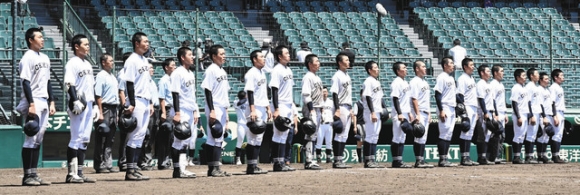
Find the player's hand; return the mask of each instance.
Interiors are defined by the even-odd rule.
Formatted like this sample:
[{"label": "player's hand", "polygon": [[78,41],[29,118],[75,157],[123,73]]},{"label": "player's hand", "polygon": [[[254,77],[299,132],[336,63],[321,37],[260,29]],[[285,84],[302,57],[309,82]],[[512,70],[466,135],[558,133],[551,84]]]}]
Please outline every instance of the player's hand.
[{"label": "player's hand", "polygon": [[72,109],[73,114],[77,115],[81,113],[85,107],[85,105],[79,100],[77,100],[73,102],[73,111]]},{"label": "player's hand", "polygon": [[397,118],[399,121],[403,121],[404,119],[403,115],[402,114],[398,114],[397,117]]},{"label": "player's hand", "polygon": [[279,112],[276,108],[275,112],[274,112],[272,117],[274,118],[272,119],[276,119],[279,115]]},{"label": "player's hand", "polygon": [[505,116],[505,123],[508,123],[509,120],[507,116]]},{"label": "player's hand", "polygon": [[375,112],[372,112],[371,115],[371,121],[374,123],[378,121],[378,117],[376,116]]},{"label": "player's hand", "polygon": [[268,121],[272,119],[272,113],[269,108],[268,110],[267,108],[267,115],[268,115],[267,119]]},{"label": "player's hand", "polygon": [[518,118],[517,123],[517,125],[521,127],[523,124],[523,120],[520,116],[520,118]]},{"label": "player's hand", "polygon": [[102,114],[101,114],[99,109],[98,106],[94,105],[96,106],[93,106],[92,115],[93,121],[94,123],[99,122],[99,120],[103,117]]},{"label": "player's hand", "polygon": [[180,123],[181,122],[180,117],[180,112],[176,112],[174,117],[173,118],[173,123],[176,124]]},{"label": "player's hand", "polygon": [[297,125],[295,125],[294,132],[295,136],[298,132],[298,128]]},{"label": "player's hand", "polygon": [[446,117],[447,117],[444,111],[442,111],[444,110],[440,111],[439,116],[439,120],[441,120],[441,122],[445,122],[446,121]]},{"label": "player's hand", "polygon": [[134,110],[134,106],[130,105],[130,106],[124,109],[124,114],[128,115],[132,114]]},{"label": "player's hand", "polygon": [[150,105],[150,109],[149,107],[150,115],[148,116],[152,116],[154,113],[154,107],[151,103]]},{"label": "player's hand", "polygon": [[560,123],[559,119],[557,115],[556,114],[553,118],[554,122],[554,124],[557,128],[560,124]]},{"label": "player's hand", "polygon": [[536,120],[535,116],[532,116],[529,123],[531,125],[535,125],[536,124]]},{"label": "player's hand", "polygon": [[257,115],[255,111],[251,111],[250,116],[250,120],[252,121],[256,121],[257,117]]},{"label": "player's hand", "polygon": [[340,112],[340,108],[337,108],[334,114],[335,119],[336,118],[340,118],[341,113]]},{"label": "player's hand", "polygon": [[317,118],[316,111],[312,110],[310,114],[310,118],[311,120],[316,121]]},{"label": "player's hand", "polygon": [[489,119],[489,114],[486,113],[484,116],[484,119]]},{"label": "player's hand", "polygon": [[415,116],[412,114],[407,115],[409,116],[409,121],[411,122],[415,121]]},{"label": "player's hand", "polygon": [[32,116],[36,115],[36,111],[34,103],[30,103],[28,111],[28,115],[31,116]]},{"label": "player's hand", "polygon": [[49,109],[49,115],[51,116],[55,114],[56,113],[55,104],[54,102],[50,102]]},{"label": "player's hand", "polygon": [[210,112],[209,119],[210,124],[212,124],[216,119],[217,121],[216,113],[215,115],[215,110],[211,110]]},{"label": "player's hand", "polygon": [[194,124],[197,125],[199,121],[200,118],[198,117],[194,117]]},{"label": "player's hand", "polygon": [[161,122],[165,122],[167,118],[165,117],[167,117],[165,112],[161,112],[160,117]]},{"label": "player's hand", "polygon": [[548,119],[544,117],[542,121],[544,125],[545,125],[549,123]]}]

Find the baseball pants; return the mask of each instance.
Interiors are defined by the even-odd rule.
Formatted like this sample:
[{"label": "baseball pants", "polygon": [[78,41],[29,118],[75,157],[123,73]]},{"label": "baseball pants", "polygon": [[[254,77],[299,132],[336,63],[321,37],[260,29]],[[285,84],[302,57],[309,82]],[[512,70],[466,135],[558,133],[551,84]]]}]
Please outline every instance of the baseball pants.
[{"label": "baseball pants", "polygon": [[[207,118],[206,124],[207,124],[206,132],[207,130],[207,139],[206,144],[216,147],[222,147],[222,143],[224,139],[223,136],[216,138],[215,139],[211,133],[211,130],[209,121],[209,117],[205,117]],[[216,117],[217,120],[221,123],[223,127],[223,128],[224,133],[226,129],[227,115],[227,108],[215,106],[214,104],[214,110]],[[206,116],[209,116],[210,112],[210,110],[208,106],[206,104],[205,108],[206,112]]]},{"label": "baseball pants", "polygon": [[83,112],[77,115],[72,113],[69,109],[68,113],[70,118],[70,132],[71,138],[69,142],[68,147],[76,150],[80,149],[81,150],[86,150],[90,141],[90,136],[91,136],[93,120],[92,115],[93,111],[92,101],[86,103],[86,107]]},{"label": "baseball pants", "polygon": [[[445,113],[446,114],[446,118],[444,122],[439,118],[438,124],[439,132],[439,138],[446,141],[450,141],[452,137],[454,128],[455,126],[455,107],[453,107],[446,105],[442,105],[443,109],[442,109]],[[439,116],[439,109],[437,109],[437,113]]]},{"label": "baseball pants", "polygon": [[[107,124],[109,128],[109,133],[105,134],[101,134],[98,132],[96,132],[94,138],[95,142],[94,153],[94,166],[95,170],[111,169],[113,165],[112,162],[112,147],[117,127],[117,105],[102,104],[103,116],[103,123]],[[94,123],[95,129],[101,124],[99,123]]]},{"label": "baseball pants", "polygon": [[[30,148],[32,149],[39,148],[42,143],[45,132],[48,124],[49,110],[47,99],[43,98],[33,98],[35,106],[35,112],[39,119],[40,130],[37,134],[33,136],[29,136],[25,135],[25,139],[22,148]],[[18,110],[23,110],[22,115],[27,117],[28,113],[28,105],[24,108]],[[20,105],[28,104],[21,101],[27,101],[24,99],[20,101]]]},{"label": "baseball pants", "polygon": [[[372,123],[371,118],[371,113],[367,111],[366,110],[363,114],[365,122],[364,127],[365,131],[365,136],[364,141],[369,143],[372,144],[377,144],[382,125],[382,121],[380,120],[382,113],[377,112],[377,121]],[[393,127],[395,126],[394,124]]]}]

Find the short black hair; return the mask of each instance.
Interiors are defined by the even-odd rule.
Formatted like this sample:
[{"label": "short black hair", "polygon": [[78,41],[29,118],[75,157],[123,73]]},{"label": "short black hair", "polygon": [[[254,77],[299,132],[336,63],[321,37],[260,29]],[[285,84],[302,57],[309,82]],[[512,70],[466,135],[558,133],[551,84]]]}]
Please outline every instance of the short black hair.
[{"label": "short black hair", "polygon": [[469,62],[473,62],[473,60],[469,58],[464,58],[461,63],[462,64],[462,68],[465,69],[465,67],[469,65]]},{"label": "short black hair", "polygon": [[484,64],[482,66],[481,64],[478,68],[478,73],[480,77],[481,77],[486,68],[489,68],[489,66]]},{"label": "short black hair", "polygon": [[524,71],[526,70],[520,69],[516,69],[514,72],[514,79],[517,83],[517,78],[520,77],[521,74],[526,72]]},{"label": "short black hair", "polygon": [[317,57],[315,58],[319,57],[315,54],[309,54],[305,57],[305,61],[304,63],[307,69],[310,70],[308,64],[309,66],[309,64],[314,62],[314,58]]},{"label": "short black hair", "polygon": [[532,80],[531,79],[531,75],[533,75],[536,70],[537,72],[537,69],[533,68],[531,68],[527,70],[527,75],[528,79]]},{"label": "short black hair", "polygon": [[339,62],[342,61],[343,56],[347,58],[348,58],[348,56],[342,53],[339,53],[336,57],[335,61],[336,59],[337,70],[339,67]]},{"label": "short black hair", "polygon": [[495,76],[496,73],[499,72],[502,67],[501,65],[493,65],[492,69],[491,69],[493,77],[494,76]]},{"label": "short black hair", "polygon": [[178,49],[177,54],[178,61],[183,65],[181,58],[182,57],[186,55],[187,51],[191,51],[192,50],[188,47],[182,47]]},{"label": "short black hair", "polygon": [[123,54],[122,58],[123,64],[125,63],[128,58],[129,58],[132,53],[133,52],[127,52]]},{"label": "short black hair", "polygon": [[237,94],[238,99],[242,99],[246,98],[246,92],[244,90],[240,90]]},{"label": "short black hair", "polygon": [[103,62],[107,60],[109,58],[107,57],[112,57],[111,54],[107,53],[105,53],[100,57],[100,61],[101,67],[105,64]]},{"label": "short black hair", "polygon": [[26,43],[28,48],[30,48],[30,43],[31,45],[30,39],[34,39],[34,32],[38,32],[42,33],[42,30],[38,28],[30,28],[26,31],[25,35]]},{"label": "short black hair", "polygon": [[372,65],[375,64],[377,64],[378,67],[378,64],[374,61],[370,60],[372,61],[367,61],[369,62],[365,63],[365,69],[367,73],[367,74],[371,75],[370,74],[369,70],[372,69]]},{"label": "short black hair", "polygon": [[76,53],[75,46],[78,45],[80,46],[81,42],[81,39],[86,38],[88,38],[84,35],[82,34],[78,34],[74,36],[71,41],[70,46],[71,46],[71,50],[72,50],[75,55]]},{"label": "short black hair", "polygon": [[164,60],[161,64],[163,69],[166,71],[167,68],[171,63],[172,62],[175,60],[172,58],[168,58]]},{"label": "short black hair", "polygon": [[548,77],[549,79],[549,77],[548,73],[544,72],[542,72],[540,73],[539,74],[540,81],[543,77]]},{"label": "short black hair", "polygon": [[210,57],[212,60],[213,62],[213,58],[215,55],[219,55],[218,54],[219,49],[223,49],[224,47],[222,45],[216,44],[218,45],[212,45],[209,49],[208,54],[209,52]]},{"label": "short black hair", "polygon": [[280,60],[279,55],[282,55],[283,53],[283,49],[289,49],[284,45],[280,45],[278,46],[277,46],[273,52],[274,56],[276,61],[279,62]]},{"label": "short black hair", "polygon": [[254,63],[254,61],[252,60],[257,59],[258,55],[258,53],[262,53],[261,52],[260,50],[255,50],[251,52],[250,56],[250,60],[252,63],[253,65]]},{"label": "short black hair", "polygon": [[133,50],[135,50],[136,42],[140,42],[142,41],[142,37],[146,37],[147,35],[145,33],[141,32],[137,32],[135,33],[134,33],[131,39],[132,44],[133,48]]},{"label": "short black hair", "polygon": [[416,60],[413,64],[413,69],[416,74],[416,68],[420,66],[419,62],[420,63],[426,64],[424,62],[420,60]]},{"label": "short black hair", "polygon": [[402,62],[398,61],[399,62],[395,62],[392,67],[393,72],[398,76],[397,70],[398,71],[400,69],[401,65],[406,65]]},{"label": "short black hair", "polygon": [[462,42],[458,39],[455,39],[453,42],[454,45],[460,45],[461,43]]},{"label": "short black hair", "polygon": [[447,57],[446,57],[442,59],[441,63],[441,67],[444,68],[444,65],[448,63],[453,62],[453,60],[451,58]]},{"label": "short black hair", "polygon": [[554,69],[553,71],[552,69],[551,76],[551,77],[554,82],[556,77],[557,77],[561,74],[563,74],[563,71],[559,69]]}]

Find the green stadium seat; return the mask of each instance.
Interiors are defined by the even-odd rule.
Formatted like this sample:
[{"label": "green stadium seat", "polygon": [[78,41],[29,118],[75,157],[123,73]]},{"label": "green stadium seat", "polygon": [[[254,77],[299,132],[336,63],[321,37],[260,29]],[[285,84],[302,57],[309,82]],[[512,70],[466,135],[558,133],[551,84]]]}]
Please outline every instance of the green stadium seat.
[{"label": "green stadium seat", "polygon": [[488,48],[493,49],[504,49],[503,44],[498,42],[488,42]]},{"label": "green stadium seat", "polygon": [[339,55],[337,54],[341,51],[339,49],[335,48],[331,48],[327,49],[327,51],[328,55],[333,56]]},{"label": "green stadium seat", "polygon": [[446,43],[451,43],[453,41],[451,37],[448,37],[442,36],[437,38],[437,42],[441,44]]},{"label": "green stadium seat", "polygon": [[256,41],[248,41],[244,43],[246,48],[253,48],[257,49],[261,47],[260,46]]},{"label": "green stadium seat", "polygon": [[[454,37],[463,36],[464,34],[462,32],[461,27],[457,27],[460,29],[458,30],[451,30],[447,31],[448,36]],[[470,25],[468,30],[472,30],[471,29]]]},{"label": "green stadium seat", "polygon": [[516,30],[515,26],[511,24],[507,24],[505,25],[501,25],[502,29],[504,29],[506,31],[512,31]]},{"label": "green stadium seat", "polygon": [[[472,44],[470,43],[469,43],[469,39],[467,37],[461,36],[456,36],[452,38],[454,39],[453,40],[457,39],[461,41],[463,47],[468,48],[464,45],[467,44]],[[469,45],[472,47],[473,47],[473,45]]]},{"label": "green stadium seat", "polygon": [[474,48],[483,49],[487,49],[489,48],[487,44],[488,43],[482,42],[475,42],[474,44],[473,42]]},{"label": "green stadium seat", "polygon": [[384,47],[387,48],[391,49],[398,48],[399,48],[399,45],[397,43],[387,42],[385,44],[384,42]]},{"label": "green stadium seat", "polygon": [[580,57],[580,50],[578,49],[573,49],[575,50],[571,50],[571,54],[577,57]]},{"label": "green stadium seat", "polygon": [[404,54],[402,50],[398,49],[390,49],[389,52],[390,55],[393,56],[404,56]]},{"label": "green stadium seat", "polygon": [[527,55],[531,58],[541,58],[541,52],[540,54],[539,50],[533,49],[524,49],[526,55]]},{"label": "green stadium seat", "polygon": [[512,20],[516,19],[520,19],[519,15],[516,13],[506,13],[508,14],[504,14],[506,19]]},{"label": "green stadium seat", "polygon": [[532,25],[531,28],[531,30],[538,31],[544,31],[547,29],[542,25]]},{"label": "green stadium seat", "polygon": [[530,13],[520,13],[518,14],[520,18],[526,20],[530,20],[537,21],[535,20],[534,19],[534,15]]}]

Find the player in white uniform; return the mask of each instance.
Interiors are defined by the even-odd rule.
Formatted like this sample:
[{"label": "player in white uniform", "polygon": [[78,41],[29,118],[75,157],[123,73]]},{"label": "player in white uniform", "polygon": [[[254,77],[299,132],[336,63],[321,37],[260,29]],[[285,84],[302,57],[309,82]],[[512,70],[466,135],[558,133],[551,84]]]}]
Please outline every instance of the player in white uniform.
[{"label": "player in white uniform", "polygon": [[441,63],[443,72],[439,74],[436,80],[435,91],[435,96],[437,107],[437,112],[439,119],[438,123],[439,133],[438,151],[439,155],[439,160],[438,167],[453,167],[458,165],[448,162],[448,155],[450,143],[455,125],[456,90],[455,80],[453,76],[449,75],[454,71],[455,66],[450,58],[444,58]]},{"label": "player in white uniform", "polygon": [[[250,54],[250,58],[254,66],[245,74],[245,81],[246,83],[244,89],[246,91],[248,98],[249,112],[249,120],[255,121],[258,120],[265,122],[270,119],[272,114],[270,110],[267,94],[267,81],[264,68],[265,66],[265,61],[264,54],[257,49]],[[262,169],[258,167],[258,159],[263,138],[264,133],[259,134],[255,134],[249,131],[246,132],[246,137],[248,144],[246,145],[247,167],[246,174],[255,174],[266,173]]]},{"label": "player in white uniform", "polygon": [[300,44],[300,50],[296,52],[296,56],[299,62],[305,62],[306,56],[310,54],[312,54],[308,45],[308,42],[305,42],[305,41]]},{"label": "player in white uniform", "polygon": [[[118,116],[121,116],[124,112],[125,107],[128,103],[127,98],[128,97],[126,91],[126,83],[123,76],[125,71],[126,70],[122,69],[118,71],[117,79],[119,83],[118,88],[119,86],[119,99],[120,101],[119,112]],[[123,143],[119,145],[118,152],[119,152],[119,156],[118,161],[117,163],[120,171],[126,171],[127,169],[126,146],[126,144],[128,132],[124,131],[120,131],[120,139]],[[127,60],[130,56],[131,56],[132,52],[127,52],[123,54],[122,59],[124,65]]]},{"label": "player in white uniform", "polygon": [[347,73],[347,69],[351,68],[348,56],[341,54],[336,55],[336,60],[338,71],[332,76],[332,83],[330,91],[333,97],[334,106],[336,110],[334,114],[334,119],[340,118],[343,126],[343,130],[332,129],[336,132],[341,132],[339,133],[335,133],[333,146],[334,156],[334,161],[333,168],[338,168],[342,169],[352,167],[347,165],[343,162],[343,154],[348,136],[349,131],[353,116],[352,107],[352,82],[350,77]]},{"label": "player in white uniform", "polygon": [[[494,65],[492,68],[493,79],[490,83],[492,91],[494,95],[493,100],[494,118],[497,118],[504,128],[508,121],[507,112],[505,92],[505,88],[502,82],[504,75],[504,69],[499,65]],[[490,139],[488,143],[488,148],[497,148],[497,151],[488,151],[487,158],[491,161],[497,164],[505,163],[505,159],[499,159],[499,158],[503,152],[503,140],[505,136],[505,132],[496,136],[495,133]]]},{"label": "player in white uniform", "polygon": [[469,130],[467,131],[462,130],[460,136],[460,141],[459,145],[461,156],[462,156],[460,164],[464,166],[475,166],[479,164],[471,160],[470,155],[471,141],[474,131],[476,125],[478,104],[477,97],[476,83],[472,75],[474,71],[475,67],[473,61],[468,58],[464,58],[461,63],[464,71],[457,81],[457,103],[464,103],[466,112],[468,119],[469,117],[470,125]]},{"label": "player in white uniform", "polygon": [[539,125],[540,115],[542,111],[541,108],[541,101],[539,101],[540,97],[539,93],[541,89],[537,84],[539,80],[539,75],[538,71],[534,68],[530,68],[527,72],[527,76],[530,82],[525,85],[525,91],[528,92],[528,96],[530,100],[528,104],[530,112],[529,117],[529,123],[526,130],[526,135],[524,143],[525,149],[525,164],[537,164],[537,161],[533,155],[534,151],[534,144],[536,137]]},{"label": "player in white uniform", "polygon": [[381,116],[387,113],[382,113],[382,102],[383,92],[380,81],[378,79],[380,69],[375,61],[370,61],[365,64],[365,70],[369,76],[365,80],[362,86],[363,91],[361,97],[364,109],[363,112],[365,136],[363,144],[364,168],[384,168],[375,161],[376,147],[381,129],[382,125]]},{"label": "player in white uniform", "polygon": [[239,91],[237,95],[238,99],[234,100],[234,107],[236,111],[237,117],[237,124],[238,122],[237,131],[237,140],[235,152],[235,159],[236,165],[240,165],[242,164],[241,160],[242,148],[243,143],[246,136],[246,132],[249,130],[247,124],[247,117],[249,117],[249,106],[246,92],[242,90],[243,91]]},{"label": "player in white uniform", "polygon": [[52,115],[56,112],[50,79],[50,61],[47,55],[39,52],[44,45],[44,39],[41,30],[37,28],[31,28],[26,31],[25,36],[26,42],[29,49],[23,56],[19,63],[19,77],[21,81],[22,90],[21,95],[21,99],[16,109],[24,116],[38,116],[40,129],[36,135],[32,136],[25,136],[24,143],[22,147],[22,159],[24,175],[22,179],[22,186],[28,186],[49,185],[52,183],[42,180],[37,174],[37,169],[40,152],[40,145],[42,144],[45,131],[48,124],[48,116]]},{"label": "player in white uniform", "polygon": [[137,162],[137,166],[144,171],[148,171],[153,170],[152,164],[154,145],[155,147],[155,137],[157,136],[158,128],[157,124],[159,120],[159,97],[157,84],[155,82],[152,77],[153,77],[155,70],[152,64],[150,62],[148,68],[151,78],[149,82],[150,91],[151,95],[151,104],[154,109],[149,118],[149,123],[147,124],[147,128],[146,135],[143,142],[142,147],[143,148],[140,156]]},{"label": "player in white uniform", "polygon": [[[96,180],[84,176],[82,169],[84,165],[85,154],[89,143],[92,129],[92,119],[94,96],[94,79],[92,66],[85,58],[89,51],[89,41],[85,35],[80,34],[74,36],[71,42],[71,46],[75,56],[68,61],[65,68],[65,83],[68,88],[68,98],[73,106],[69,108],[68,113],[70,117],[70,132],[71,138],[68,144],[67,153],[68,173],[66,177],[66,182],[71,183],[96,182]],[[84,97],[85,105],[79,100]]]},{"label": "player in white uniform", "polygon": [[265,72],[269,74],[273,69],[276,63],[274,55],[272,51],[271,50],[271,40],[269,39],[264,39],[262,49],[262,54],[264,55],[265,61],[265,65],[263,68]]},{"label": "player in white uniform", "polygon": [[227,123],[228,122],[227,109],[230,106],[228,92],[230,89],[226,71],[222,67],[225,62],[226,57],[225,50],[221,45],[213,45],[209,50],[210,57],[213,62],[206,70],[204,76],[201,86],[204,90],[206,102],[205,106],[205,110],[207,118],[207,139],[206,144],[208,145],[206,153],[209,156],[208,161],[208,176],[217,177],[229,176],[232,175],[220,169],[220,163],[222,148],[222,144],[224,140],[223,134],[219,135],[213,136],[211,130],[211,124],[216,120],[222,124],[223,132],[225,132]]},{"label": "player in white uniform", "polygon": [[556,163],[566,163],[567,161],[561,158],[559,154],[564,128],[564,121],[565,123],[564,113],[566,109],[565,100],[564,90],[561,86],[564,81],[564,73],[559,69],[554,69],[551,73],[551,77],[554,83],[550,87],[551,96],[554,100],[554,104],[553,108],[555,108],[556,114],[553,118],[554,122],[555,130],[555,134],[552,138],[551,147],[552,156],[552,160]]},{"label": "player in white uniform", "polygon": [[493,116],[493,99],[495,95],[493,92],[491,84],[488,83],[488,81],[491,77],[491,71],[487,65],[480,65],[478,68],[478,73],[481,79],[477,83],[477,97],[479,105],[478,113],[479,119],[478,119],[482,126],[485,137],[485,143],[477,143],[478,163],[481,165],[490,165],[495,163],[487,160],[487,148],[491,135],[491,131],[488,131],[486,125],[485,120],[497,120],[498,118]]},{"label": "player in white uniform", "polygon": [[[392,128],[393,136],[391,146],[391,153],[393,158],[392,165],[393,168],[411,168],[412,166],[404,163],[402,158],[404,149],[404,145],[406,137],[406,134],[402,131],[401,124],[404,120],[410,121],[410,117],[411,107],[410,103],[411,99],[411,93],[409,83],[405,79],[407,73],[407,69],[405,64],[401,62],[397,62],[393,64],[392,69],[397,76],[391,83],[391,90],[390,97],[392,98],[391,105],[391,112],[393,123]],[[370,131],[368,124],[365,128],[366,133],[366,137],[369,137]],[[371,121],[365,121],[365,125],[369,123]],[[363,97],[365,94],[363,91]]]},{"label": "player in white uniform", "polygon": [[328,91],[326,86],[323,86],[322,94],[323,94],[322,104],[321,121],[319,126],[318,133],[316,141],[316,147],[317,163],[321,163],[322,146],[324,142],[326,143],[325,147],[326,159],[326,163],[332,163],[332,157],[331,159],[333,153],[332,148],[333,148],[332,143],[332,137],[333,131],[331,123],[333,122],[333,114],[335,111],[334,104],[332,100],[328,98]]},{"label": "player in white uniform", "polygon": [[196,178],[195,174],[186,170],[187,161],[186,158],[186,149],[191,144],[195,145],[195,141],[197,138],[197,129],[196,127],[200,116],[196,99],[196,87],[195,76],[189,67],[194,67],[194,57],[190,48],[186,47],[181,47],[177,53],[177,57],[181,65],[172,72],[170,79],[171,80],[170,89],[172,95],[174,115],[173,118],[173,123],[176,124],[188,122],[190,128],[192,137],[182,140],[174,136],[172,147],[172,157],[174,170],[173,173],[173,178]]},{"label": "player in white uniform", "polygon": [[[176,68],[174,58],[169,58],[163,61],[162,66],[165,72],[165,74],[158,82],[160,109],[160,122],[159,127],[163,123],[168,120],[172,120],[175,113],[173,107],[173,100],[172,95],[170,89],[171,81],[170,77]],[[155,152],[158,159],[158,170],[164,170],[171,167],[170,160],[171,151],[171,147],[173,136],[171,136],[171,132],[165,131],[158,131],[158,132],[155,138],[156,139]]]},{"label": "player in white uniform", "polygon": [[541,114],[542,118],[542,122],[539,124],[542,130],[538,130],[538,134],[541,134],[541,136],[538,136],[536,142],[536,147],[538,159],[538,163],[542,163],[547,164],[552,162],[546,155],[547,147],[550,137],[546,132],[544,128],[547,124],[551,124],[553,126],[554,121],[552,117],[556,115],[555,108],[554,99],[552,98],[551,93],[549,88],[550,82],[550,78],[548,74],[542,71],[539,76],[539,83],[541,88],[539,92],[539,101],[541,104],[542,112]]},{"label": "player in white uniform", "polygon": [[524,84],[526,79],[526,72],[522,69],[516,69],[514,73],[514,77],[517,83],[512,87],[510,100],[512,101],[512,106],[513,110],[512,117],[514,133],[513,141],[512,145],[513,153],[512,164],[521,164],[525,163],[521,160],[521,152],[522,144],[524,141],[525,136],[528,125],[528,115],[530,112],[528,105],[530,99],[528,91],[524,88]]},{"label": "player in white uniform", "polygon": [[149,50],[149,42],[147,37],[144,33],[138,32],[132,36],[132,42],[134,51],[125,62],[122,77],[125,82],[129,105],[125,110],[125,114],[130,114],[137,119],[137,126],[135,130],[127,133],[126,148],[127,168],[125,178],[125,180],[135,181],[144,180],[149,180],[149,177],[142,174],[136,170],[137,166],[136,165],[142,150],[142,146],[149,122],[149,118],[153,111],[153,106],[151,103],[150,81],[151,77],[148,71],[149,67],[148,60],[142,55]]},{"label": "player in white uniform", "polygon": [[[273,118],[276,119],[278,116],[285,117],[291,120],[294,118],[292,113],[293,95],[292,88],[294,84],[293,77],[293,73],[288,64],[290,60],[290,55],[286,46],[280,45],[274,50],[274,55],[278,63],[271,72],[271,79],[269,85],[271,89],[272,93]],[[294,169],[284,163],[286,141],[289,131],[280,131],[274,125],[274,129],[271,148],[272,152],[271,156],[272,156],[274,163],[273,167],[275,171],[294,171]]]},{"label": "player in white uniform", "polygon": [[305,165],[305,169],[316,170],[321,170],[320,166],[315,162],[313,162],[313,142],[318,139],[318,132],[321,121],[323,101],[323,85],[321,79],[316,74],[320,67],[320,62],[318,58],[315,54],[307,54],[304,59],[304,63],[308,70],[308,71],[304,76],[302,80],[302,91],[301,91],[303,102],[303,112],[304,117],[308,117],[317,125],[316,132],[311,135],[305,135]]},{"label": "player in white uniform", "polygon": [[429,83],[425,79],[427,69],[425,63],[422,61],[415,61],[413,64],[413,68],[415,73],[415,77],[410,81],[411,92],[411,100],[412,106],[411,110],[415,120],[422,124],[425,128],[425,133],[422,137],[418,138],[414,138],[414,151],[416,159],[415,168],[433,168],[434,166],[427,163],[424,159],[425,146],[430,122],[430,101],[431,93]]}]

